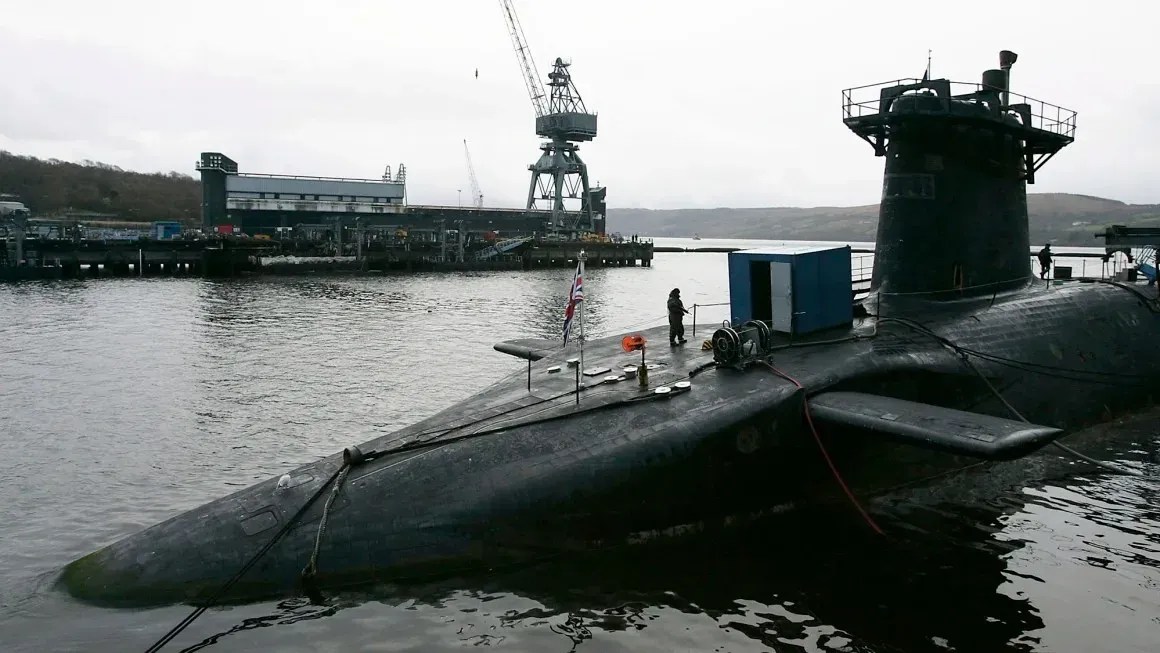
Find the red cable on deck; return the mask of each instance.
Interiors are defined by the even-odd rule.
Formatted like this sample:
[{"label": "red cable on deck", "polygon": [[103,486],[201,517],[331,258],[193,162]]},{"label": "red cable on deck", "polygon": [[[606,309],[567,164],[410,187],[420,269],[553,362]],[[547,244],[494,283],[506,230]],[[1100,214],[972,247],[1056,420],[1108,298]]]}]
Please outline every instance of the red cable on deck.
[{"label": "red cable on deck", "polygon": [[803,408],[808,426],[829,468],[838,484],[869,526],[879,535],[884,535],[885,533],[865,510],[843,479],[831,458],[812,419],[807,398],[804,393],[804,388],[802,384],[767,361],[762,361],[771,371],[795,385],[798,389],[803,391]]}]

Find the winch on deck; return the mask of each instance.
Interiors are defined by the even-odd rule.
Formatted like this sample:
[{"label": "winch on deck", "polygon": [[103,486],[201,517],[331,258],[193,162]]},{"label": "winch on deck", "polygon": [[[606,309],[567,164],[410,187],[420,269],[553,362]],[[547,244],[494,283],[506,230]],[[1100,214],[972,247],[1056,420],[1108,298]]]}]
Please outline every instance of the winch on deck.
[{"label": "winch on deck", "polygon": [[742,364],[759,359],[767,354],[770,348],[771,340],[769,328],[764,322],[757,320],[751,320],[736,328],[726,326],[715,330],[711,340],[715,361],[721,365],[735,365]]}]

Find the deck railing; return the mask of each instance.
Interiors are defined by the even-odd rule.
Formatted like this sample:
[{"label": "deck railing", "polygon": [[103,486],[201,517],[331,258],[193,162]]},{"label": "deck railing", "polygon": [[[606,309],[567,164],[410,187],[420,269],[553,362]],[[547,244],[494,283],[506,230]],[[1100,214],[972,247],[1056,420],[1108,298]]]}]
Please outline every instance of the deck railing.
[{"label": "deck railing", "polygon": [[[904,78],[845,89],[842,94],[843,119],[875,116],[881,112],[881,89],[898,86],[922,85],[912,91],[907,91],[903,96],[919,94],[932,94],[932,88],[941,84],[949,84],[951,95],[948,99],[994,89],[980,83],[964,82],[948,82],[944,80],[930,80],[925,82],[916,78]],[[1024,104],[1029,107],[1031,122],[1028,127],[1046,131],[1073,139],[1076,126],[1076,112],[1050,103],[1016,93],[1009,93],[1007,107]]]},{"label": "deck railing", "polygon": [[[1056,268],[1061,261],[1069,259],[1072,278],[1109,280],[1117,277],[1122,270],[1134,268],[1135,263],[1129,263],[1122,257],[1112,256],[1105,260],[1103,255],[1092,253],[1074,253],[1060,252],[1054,254],[1052,267],[1045,279],[1049,282],[1054,281]],[[869,294],[873,273],[873,253],[851,253],[851,287],[854,300]],[[691,310],[692,320],[691,336],[695,336],[696,330],[698,309],[723,306],[728,306],[731,302],[715,302],[713,303],[694,303]],[[1037,276],[1039,270],[1037,257],[1033,255],[1030,258],[1033,274]],[[1074,265],[1077,259],[1080,264],[1078,268]],[[1144,259],[1138,255],[1137,262]]]}]

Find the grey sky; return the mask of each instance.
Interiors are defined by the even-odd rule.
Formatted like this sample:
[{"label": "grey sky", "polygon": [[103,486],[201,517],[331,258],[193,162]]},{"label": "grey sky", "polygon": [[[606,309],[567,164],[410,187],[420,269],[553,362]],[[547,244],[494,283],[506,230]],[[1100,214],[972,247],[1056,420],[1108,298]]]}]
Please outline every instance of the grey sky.
[{"label": "grey sky", "polygon": [[[1156,11],[1144,2],[823,2],[639,0],[517,0],[516,7],[542,76],[557,55],[572,58],[574,79],[590,110],[600,112],[600,136],[580,149],[593,179],[608,186],[610,206],[648,208],[867,204],[879,198],[882,160],[841,124],[840,89],[923,73],[928,48],[934,49],[933,75],[974,82],[1005,47],[1021,55],[1012,72],[1013,91],[1079,111],[1077,142],[1051,161],[1032,190],[1077,192],[1136,202],[1160,202],[1155,173],[1160,163],[1160,91],[1153,48]],[[385,165],[407,164],[410,202],[456,204],[456,189],[468,189],[461,139],[468,139],[487,205],[522,206],[528,183],[527,165],[539,155],[531,109],[497,0],[243,0],[178,3],[134,0],[0,0],[0,49],[5,88],[0,105],[0,149],[43,157],[103,160],[131,170],[189,172],[200,150],[224,151],[250,172],[378,177]]]}]

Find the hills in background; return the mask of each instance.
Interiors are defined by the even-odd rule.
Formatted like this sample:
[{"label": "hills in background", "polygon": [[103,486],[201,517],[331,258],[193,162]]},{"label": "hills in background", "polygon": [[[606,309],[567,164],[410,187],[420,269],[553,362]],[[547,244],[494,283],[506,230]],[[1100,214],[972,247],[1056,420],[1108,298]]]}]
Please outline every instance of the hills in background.
[{"label": "hills in background", "polygon": [[[22,156],[0,151],[0,194],[14,194],[37,215],[58,215],[70,212],[89,211],[134,221],[178,220],[193,224],[200,222],[200,180],[178,172],[148,174],[128,171],[107,164],[88,161],[76,163]],[[874,241],[876,234],[878,204],[853,207],[814,207],[730,208],[661,210],[609,208],[608,231],[649,236],[728,238],[799,240]],[[1031,243],[1050,242],[1063,245],[1098,246],[1093,234],[1109,224],[1160,227],[1160,204],[1134,205],[1103,198],[1063,193],[1029,194]]]},{"label": "hills in background", "polygon": [[0,151],[0,194],[12,194],[29,208],[34,216],[50,216],[81,212],[91,212],[110,215],[130,221],[176,220],[191,223],[200,222],[201,189],[199,180],[177,172],[149,174],[127,171],[112,165],[89,161],[74,163],[54,159],[44,160]]},{"label": "hills in background", "polygon": [[[879,204],[853,207],[824,207],[802,208],[786,207],[737,209],[733,208],[655,210],[645,209],[609,209],[608,231],[663,237],[690,237],[695,234],[708,238],[768,239],[781,240],[829,240],[859,242],[875,241]],[[1110,224],[1160,227],[1160,204],[1135,205],[1103,198],[1065,193],[1028,194],[1029,228],[1032,243],[1050,242],[1061,245],[1098,246],[1103,242],[1094,238],[1094,234]]]}]

